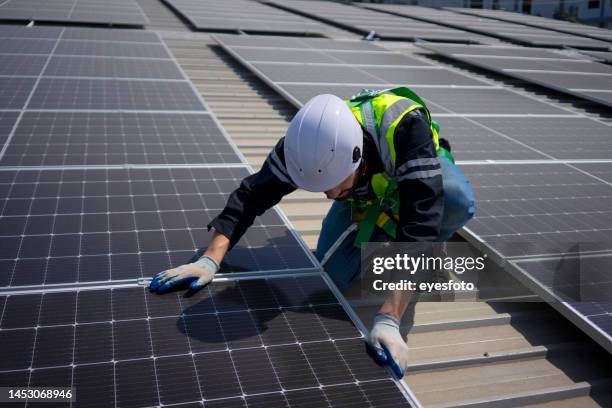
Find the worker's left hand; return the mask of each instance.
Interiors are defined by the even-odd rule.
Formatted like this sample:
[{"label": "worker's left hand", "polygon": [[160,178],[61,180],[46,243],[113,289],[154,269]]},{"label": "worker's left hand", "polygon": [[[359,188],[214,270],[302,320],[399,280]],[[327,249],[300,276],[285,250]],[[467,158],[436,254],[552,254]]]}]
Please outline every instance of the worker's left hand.
[{"label": "worker's left hand", "polygon": [[399,330],[400,323],[395,317],[382,313],[378,313],[375,318],[373,327],[369,335],[368,341],[370,346],[373,350],[376,358],[380,363],[389,365],[397,377],[401,379],[408,368],[408,347]]}]

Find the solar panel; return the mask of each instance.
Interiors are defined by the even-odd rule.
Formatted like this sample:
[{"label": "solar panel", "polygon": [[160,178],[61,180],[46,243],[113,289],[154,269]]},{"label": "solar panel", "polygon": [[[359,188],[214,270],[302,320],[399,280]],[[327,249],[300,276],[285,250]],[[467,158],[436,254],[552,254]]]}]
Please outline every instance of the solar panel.
[{"label": "solar panel", "polygon": [[183,16],[195,27],[202,30],[221,31],[244,31],[278,33],[315,34],[323,35],[335,30],[325,25],[292,13],[252,1],[240,0],[235,0],[231,2],[220,2],[213,0],[163,0],[167,4]]},{"label": "solar panel", "polygon": [[134,30],[124,29],[102,29],[75,27],[66,27],[61,37],[64,40],[98,41],[127,42],[150,43],[160,43],[158,35],[153,31]]},{"label": "solar panel", "polygon": [[56,40],[38,39],[13,38],[9,41],[0,41],[0,53],[32,54],[49,54],[52,50],[55,44]]},{"label": "solar panel", "polygon": [[63,28],[59,27],[40,26],[36,26],[36,28],[23,26],[24,25],[0,25],[0,38],[11,38],[15,39],[22,38],[41,39],[56,40],[62,32]]},{"label": "solar panel", "polygon": [[189,83],[184,81],[177,82],[103,79],[65,78],[42,78],[38,84],[28,106],[31,109],[56,109],[83,110],[106,109],[180,111],[201,111],[205,109]]},{"label": "solar panel", "polygon": [[426,66],[433,66],[430,63],[393,52],[378,52],[366,53],[355,51],[328,51],[322,52],[317,50],[297,49],[261,48],[241,47],[237,46],[232,48],[240,57],[246,60],[254,62],[274,62],[303,63],[314,64],[318,63],[347,65],[345,64],[369,65]]},{"label": "solar panel", "polygon": [[[551,104],[547,104],[539,101],[502,88],[492,87],[488,88],[432,87],[421,87],[417,85],[413,87],[427,103],[431,112],[435,114],[447,113],[468,114],[494,114],[503,115],[512,114],[516,115],[541,114],[568,114],[564,110]],[[282,88],[302,104],[318,94],[330,93],[346,99],[357,93],[364,87],[357,85],[326,84],[322,85],[302,84],[282,84]],[[371,86],[367,89],[386,89],[389,85]]]},{"label": "solar panel", "polygon": [[547,154],[549,158],[560,160],[609,160],[612,156],[612,141],[610,137],[612,127],[608,124],[585,117],[560,117],[520,118],[512,117],[508,118],[493,117],[489,118],[473,118],[476,122],[534,149]]},{"label": "solar panel", "polygon": [[36,82],[36,78],[32,77],[0,77],[0,109],[22,109]]},{"label": "solar panel", "polygon": [[[440,48],[436,45],[427,44],[423,47],[450,58],[516,78],[608,106],[612,106],[612,67],[592,61],[584,60],[569,61],[565,59],[556,59],[557,54],[541,49],[541,58],[546,58],[550,60],[526,59],[518,60],[492,56],[483,57],[472,55],[472,47],[467,45],[447,46]],[[503,48],[505,53],[508,48]]]},{"label": "solar panel", "polygon": [[609,30],[589,25],[556,19],[546,18],[538,16],[502,10],[484,9],[479,10],[475,9],[456,9],[456,11],[460,11],[464,13],[472,14],[484,17],[497,19],[504,21],[514,22],[528,26],[543,28],[564,33],[574,34],[580,36],[592,38],[610,42],[612,39],[612,34]]},{"label": "solar panel", "polygon": [[5,305],[0,328],[0,343],[8,356],[0,362],[0,373],[11,376],[12,386],[26,386],[52,377],[59,386],[77,388],[77,404],[85,406],[131,405],[148,406],[203,402],[207,406],[282,406],[293,407],[330,405],[335,406],[411,407],[397,383],[364,352],[364,339],[320,275],[299,277],[214,282],[195,296],[187,298],[172,294],[161,296],[149,293],[143,287],[134,287],[2,296],[0,302]]},{"label": "solar panel", "polygon": [[[445,138],[450,141],[453,155],[457,161],[504,160],[532,160],[545,159],[546,156],[523,145],[512,139],[499,134],[495,130],[483,126],[473,118],[449,117],[435,117],[440,125],[440,136]],[[523,118],[516,118],[519,122]]]},{"label": "solar panel", "polygon": [[174,61],[169,59],[163,60],[136,59],[130,58],[96,58],[73,56],[53,56],[49,61],[43,74],[45,76],[86,77],[131,78],[162,79],[183,79],[182,73],[179,70]]},{"label": "solar panel", "polygon": [[8,0],[0,4],[0,18],[4,20],[34,21],[92,23],[109,25],[143,26],[149,21],[135,1],[106,0],[103,4],[89,0],[65,1],[55,1],[51,4],[43,0]]},{"label": "solar panel", "polygon": [[364,7],[399,15],[458,29],[466,30],[471,32],[494,37],[515,43],[533,46],[542,46],[562,48],[566,46],[582,48],[608,49],[608,44],[602,41],[575,35],[555,33],[545,29],[533,27],[527,27],[521,24],[481,18],[477,16],[457,13],[464,12],[469,13],[471,9],[457,9],[449,8],[445,10],[415,6],[390,4],[369,4]]},{"label": "solar panel", "polygon": [[26,112],[22,118],[1,160],[0,165],[21,166],[111,165],[136,164],[186,164],[241,163],[240,159],[209,114],[156,113],[78,112]]},{"label": "solar panel", "polygon": [[[3,271],[0,286],[46,285],[58,283],[105,281],[140,278],[186,262],[198,247],[206,246],[209,238],[205,225],[223,209],[228,195],[249,172],[244,168],[188,168],[175,168],[24,170],[1,170],[0,260]],[[282,270],[314,267],[310,258],[274,209],[262,216],[224,260],[224,271]]]},{"label": "solar panel", "polygon": [[[588,60],[553,59],[549,60],[534,58],[518,59],[511,57],[506,58],[502,57],[489,57],[491,56],[482,57],[470,56],[469,58],[472,63],[479,65],[485,65],[503,71],[544,71],[546,74],[551,73],[568,73],[595,74],[601,74],[612,75],[612,67],[604,64],[594,63]],[[547,53],[541,57],[552,55]]]},{"label": "solar panel", "polygon": [[571,254],[581,250],[580,244],[588,243],[597,250],[612,250],[612,231],[605,227],[612,223],[610,204],[612,196],[612,186],[572,165],[550,162],[547,163],[483,164],[461,166],[474,188],[475,198],[479,205],[478,213],[468,226],[469,233],[504,257],[516,257]]},{"label": "solar panel", "polygon": [[43,68],[47,58],[46,56],[18,55],[13,54],[11,55],[2,55],[2,63],[0,66],[0,75],[4,75],[8,76],[15,75],[21,75],[38,76]]},{"label": "solar panel", "polygon": [[366,35],[373,30],[383,39],[394,40],[408,40],[415,41],[419,39],[431,41],[460,42],[466,43],[483,42],[483,37],[466,31],[454,29],[403,17],[394,16],[348,5],[332,2],[319,2],[294,0],[288,1],[266,0],[267,3],[338,26],[348,30]]},{"label": "solar panel", "polygon": [[61,40],[55,50],[54,55],[75,55],[88,56],[111,57],[126,57],[149,58],[171,58],[162,44],[150,44],[122,42],[98,41]]}]

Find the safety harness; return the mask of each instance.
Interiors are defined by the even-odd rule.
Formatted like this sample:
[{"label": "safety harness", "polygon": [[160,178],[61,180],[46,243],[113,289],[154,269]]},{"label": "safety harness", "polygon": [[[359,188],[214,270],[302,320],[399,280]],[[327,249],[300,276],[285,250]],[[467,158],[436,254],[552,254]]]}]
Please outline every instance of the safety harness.
[{"label": "safety harness", "polygon": [[439,124],[431,119],[430,113],[424,101],[413,91],[405,86],[376,91],[365,90],[345,101],[359,122],[373,138],[386,171],[372,175],[371,184],[376,199],[369,199],[352,197],[348,199],[351,205],[352,221],[359,223],[357,235],[354,242],[355,247],[360,248],[362,243],[369,240],[377,226],[383,230],[390,238],[395,239],[400,206],[398,184],[395,174],[395,161],[396,157],[393,139],[395,128],[404,116],[415,109],[421,109],[425,114],[431,129],[438,157],[444,156],[454,163],[454,159],[451,153],[439,145]]}]

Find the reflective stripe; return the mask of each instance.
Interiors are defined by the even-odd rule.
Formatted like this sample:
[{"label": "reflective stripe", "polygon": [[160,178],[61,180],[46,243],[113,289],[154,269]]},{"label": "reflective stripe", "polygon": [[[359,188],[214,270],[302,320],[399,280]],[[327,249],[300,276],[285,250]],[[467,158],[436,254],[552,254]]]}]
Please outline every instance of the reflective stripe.
[{"label": "reflective stripe", "polygon": [[297,188],[297,187],[290,178],[286,169],[286,168],[281,161],[276,152],[276,150],[273,150],[268,157],[267,161],[269,165],[270,169],[275,176],[283,182],[291,185]]},{"label": "reflective stripe", "polygon": [[376,125],[374,121],[374,117],[372,104],[368,100],[368,102],[362,104],[361,107],[362,108],[364,125],[367,131],[371,134],[373,138],[377,138],[377,129]]},{"label": "reflective stripe", "polygon": [[386,134],[389,128],[403,113],[411,107],[415,105],[414,102],[407,99],[399,99],[386,109],[383,114],[380,127],[382,137]]},{"label": "reflective stripe", "polygon": [[385,171],[390,175],[394,174],[395,170],[395,152],[391,145],[394,141],[393,138],[395,127],[400,118],[410,110],[414,110],[418,105],[415,104],[410,100],[402,98],[386,108],[382,115],[380,127],[381,139],[380,143],[381,145],[379,150],[383,164],[385,165]]},{"label": "reflective stripe", "polygon": [[439,166],[439,160],[436,158],[421,158],[417,159],[410,160],[406,162],[399,167],[398,167],[396,171],[396,175],[400,175],[405,172],[410,168],[424,166]]},{"label": "reflective stripe", "polygon": [[438,169],[417,171],[408,173],[401,176],[397,177],[398,182],[405,180],[419,179],[430,178],[435,176],[442,175],[442,171],[439,167]]}]

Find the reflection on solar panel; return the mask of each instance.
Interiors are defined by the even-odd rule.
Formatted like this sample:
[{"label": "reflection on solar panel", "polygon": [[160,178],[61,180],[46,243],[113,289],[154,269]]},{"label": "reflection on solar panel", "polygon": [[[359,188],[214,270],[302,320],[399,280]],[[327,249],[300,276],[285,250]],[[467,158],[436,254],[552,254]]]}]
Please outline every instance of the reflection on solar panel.
[{"label": "reflection on solar panel", "polygon": [[609,29],[604,29],[588,25],[572,22],[513,12],[500,10],[484,9],[452,9],[467,14],[471,14],[483,17],[498,19],[502,21],[516,22],[520,24],[542,28],[567,33],[574,34],[580,36],[593,38],[605,41],[612,42],[612,34]]},{"label": "reflection on solar panel", "polygon": [[5,296],[0,297],[0,305],[4,305],[0,334],[0,343],[7,354],[0,364],[0,385],[9,381],[12,386],[32,386],[51,378],[57,386],[77,388],[77,406],[151,406],[203,402],[208,407],[338,406],[411,407],[398,386],[364,351],[364,340],[323,279],[317,275],[295,278],[276,278],[215,282],[195,296],[187,298],[172,294],[159,296],[137,287]]},{"label": "reflection on solar panel", "polygon": [[278,33],[294,33],[306,35],[311,35],[315,34],[322,35],[333,30],[333,28],[297,15],[253,1],[243,0],[236,0],[229,2],[222,2],[214,0],[164,0],[167,4],[190,21],[193,26],[199,29],[214,31],[244,31]]},{"label": "reflection on solar panel", "polygon": [[481,36],[465,31],[410,19],[388,15],[370,10],[366,10],[358,7],[331,2],[294,0],[288,1],[266,0],[267,3],[311,17],[364,35],[373,30],[383,39],[410,40],[414,41],[418,39],[434,41],[473,43],[480,43],[487,40]]},{"label": "reflection on solar panel", "polygon": [[105,165],[138,164],[168,164],[239,163],[240,159],[209,114],[151,113],[26,112],[22,118],[4,155],[0,161],[0,165],[22,166],[59,165]]},{"label": "reflection on solar panel", "polygon": [[[206,246],[209,238],[205,225],[224,208],[227,196],[248,173],[244,167],[231,168],[177,168],[34,170],[0,171],[1,206],[0,229],[0,261],[3,271],[0,286],[15,286],[130,279],[149,276],[158,271],[186,262],[198,247]],[[256,271],[313,268],[313,263],[274,209],[262,216],[224,260],[225,271]]]},{"label": "reflection on solar panel", "polygon": [[[524,45],[556,47],[561,48],[567,46],[581,48],[607,49],[610,44],[602,41],[570,34],[563,34],[552,32],[548,30],[534,27],[527,27],[523,25],[477,17],[472,15],[461,14],[445,10],[415,6],[383,4],[368,4],[366,7],[387,12],[447,26],[462,29]],[[465,9],[456,9],[460,12]]]},{"label": "reflection on solar panel", "polygon": [[142,26],[148,22],[147,18],[134,0],[105,0],[102,4],[96,0],[56,1],[50,2],[43,0],[9,0],[0,4],[0,19],[6,20],[62,22],[67,23],[91,23],[111,25]]},{"label": "reflection on solar panel", "polygon": [[[526,57],[518,59],[507,56],[508,52],[514,48],[502,47],[489,47],[462,45],[442,45],[429,44],[422,46],[439,54],[480,67],[491,70],[555,90],[567,93],[585,99],[608,106],[612,106],[612,67],[585,59],[571,59],[567,57],[559,57],[559,54],[541,48],[539,57]],[[495,55],[496,49],[500,49],[500,56]],[[516,47],[518,52],[522,52],[521,48]]]}]

